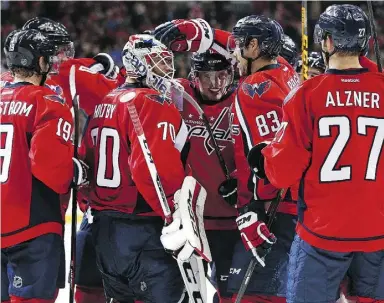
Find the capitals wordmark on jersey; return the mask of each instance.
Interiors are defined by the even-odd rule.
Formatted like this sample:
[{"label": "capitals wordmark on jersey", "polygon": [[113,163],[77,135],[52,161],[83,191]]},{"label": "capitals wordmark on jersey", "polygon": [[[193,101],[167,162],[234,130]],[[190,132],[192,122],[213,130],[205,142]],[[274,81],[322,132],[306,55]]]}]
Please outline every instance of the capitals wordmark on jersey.
[{"label": "capitals wordmark on jersey", "polygon": [[[228,114],[229,108],[225,106],[222,110],[216,120],[211,126],[212,131],[215,138],[218,142],[219,140],[218,145],[221,151],[226,147],[219,144],[220,141],[232,141],[230,128],[226,129],[223,129],[218,126],[225,120],[223,119],[228,119]],[[214,152],[214,148],[212,142],[211,144],[210,139],[209,133],[206,127],[202,121],[197,125],[192,126],[191,123],[196,124],[196,121],[191,121],[186,120],[188,129],[188,137],[191,138],[192,136],[205,138],[204,142],[204,146],[206,151],[209,156]],[[211,121],[212,119],[207,118]]]}]

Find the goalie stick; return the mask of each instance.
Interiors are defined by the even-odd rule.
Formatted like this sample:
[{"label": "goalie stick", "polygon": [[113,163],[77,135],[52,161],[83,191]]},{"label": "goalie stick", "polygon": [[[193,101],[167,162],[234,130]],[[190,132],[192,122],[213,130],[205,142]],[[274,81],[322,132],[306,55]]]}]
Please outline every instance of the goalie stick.
[{"label": "goalie stick", "polygon": [[377,36],[376,28],[375,25],[375,21],[373,13],[372,2],[369,0],[367,2],[369,14],[370,23],[371,31],[373,36],[374,44],[374,49],[377,62],[378,71],[381,73],[382,71],[381,59],[378,41]]},{"label": "goalie stick", "polygon": [[[69,274],[69,285],[70,283],[69,292],[69,302],[74,303],[75,274],[76,254],[76,246],[77,212],[77,188],[75,185],[72,189],[72,211],[71,234],[71,254]],[[70,90],[72,101],[74,121],[74,158],[78,159],[79,132],[79,115],[78,117],[79,109],[79,96],[77,95],[75,81],[75,70],[76,66],[72,65],[70,71],[69,78]]]},{"label": "goalie stick", "polygon": [[[254,271],[258,263],[256,256],[255,258],[254,256],[256,252],[256,248],[253,248],[252,251],[253,257],[252,257],[245,274],[236,297],[235,303],[240,303],[242,298],[243,297],[248,286]],[[277,197],[273,200],[268,210],[267,215],[269,215],[269,218],[267,226],[269,230],[270,230],[276,215],[278,207],[284,196],[286,191],[284,189],[280,189],[278,193]]]},{"label": "goalie stick", "polygon": [[[172,223],[172,214],[159,176],[150,150],[149,145],[147,140],[135,106],[133,102],[134,98],[126,100],[121,99],[123,102],[127,102],[128,111],[137,136],[149,171],[159,199],[165,218],[167,224]],[[193,254],[189,261],[183,262],[177,259],[177,261],[186,289],[188,293],[190,302],[197,303],[207,303],[206,286],[202,291],[199,284],[205,283],[205,275],[203,263],[201,259],[194,255]]]}]

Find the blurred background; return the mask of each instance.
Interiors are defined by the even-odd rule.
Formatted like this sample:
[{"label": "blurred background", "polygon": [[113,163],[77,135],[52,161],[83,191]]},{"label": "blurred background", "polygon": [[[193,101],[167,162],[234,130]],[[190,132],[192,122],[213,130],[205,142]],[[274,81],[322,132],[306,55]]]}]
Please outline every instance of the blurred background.
[{"label": "blurred background", "polygon": [[[45,17],[61,22],[68,28],[76,47],[76,57],[91,57],[100,52],[107,52],[114,58],[117,64],[121,66],[121,51],[127,40],[129,35],[143,32],[147,29],[152,29],[161,23],[178,18],[204,18],[214,27],[230,31],[239,18],[252,14],[263,14],[273,18],[281,24],[286,34],[292,38],[300,50],[301,44],[301,1],[174,1],[170,2],[162,1],[150,1],[146,2],[138,1],[35,1],[5,1],[1,0],[1,46],[9,32],[22,26],[28,19],[38,16]],[[308,3],[308,30],[310,42],[310,50],[313,50],[312,35],[314,26],[320,14],[326,7],[335,3],[352,3],[360,6],[368,13],[365,1],[319,1]],[[384,58],[384,1],[373,1],[374,10],[380,47]],[[181,54],[176,57],[177,76],[186,77],[189,71],[189,64],[188,55]],[[370,58],[374,58],[372,43],[369,54]],[[2,71],[7,67],[2,55]]]}]

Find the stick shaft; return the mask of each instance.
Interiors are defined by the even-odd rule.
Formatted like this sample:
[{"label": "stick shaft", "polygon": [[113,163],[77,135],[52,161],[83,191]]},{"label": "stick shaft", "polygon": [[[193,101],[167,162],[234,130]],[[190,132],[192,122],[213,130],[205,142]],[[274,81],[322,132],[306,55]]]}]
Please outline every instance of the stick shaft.
[{"label": "stick shaft", "polygon": [[373,11],[372,3],[371,1],[367,1],[368,8],[369,12],[370,26],[374,41],[374,50],[377,62],[378,71],[381,72],[382,72],[381,58],[380,52],[377,35],[375,24],[375,21]]},{"label": "stick shaft", "polygon": [[308,62],[308,42],[307,13],[307,1],[302,1],[301,15],[302,29],[302,49],[301,47],[302,53],[302,81],[304,81],[308,79],[308,73],[309,69]]}]

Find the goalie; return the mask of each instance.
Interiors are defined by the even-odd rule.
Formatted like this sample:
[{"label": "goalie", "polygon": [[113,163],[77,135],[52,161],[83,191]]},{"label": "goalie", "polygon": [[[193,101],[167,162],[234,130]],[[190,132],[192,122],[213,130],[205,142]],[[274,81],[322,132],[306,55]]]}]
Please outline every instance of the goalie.
[{"label": "goalie", "polygon": [[[178,251],[177,257],[181,260],[187,260],[195,250],[209,262],[210,254],[199,214],[204,206],[205,192],[199,184],[189,177],[184,181],[186,175],[181,156],[187,137],[187,128],[171,98],[175,100],[181,91],[179,86],[172,81],[174,72],[173,55],[160,43],[148,35],[132,35],[123,50],[123,60],[127,75],[126,82],[106,96],[101,105],[105,110],[96,111],[90,123],[87,139],[95,147],[89,151],[87,157],[93,169],[93,179],[91,183],[90,202],[93,216],[92,231],[96,252],[98,266],[101,272],[106,295],[121,302],[132,302],[137,299],[146,302],[188,302],[179,268],[171,255],[163,250]],[[173,222],[163,229],[164,215],[142,151],[140,143],[133,124],[138,122],[131,120],[128,107],[130,103],[134,104],[147,139],[146,148],[157,168],[158,175],[173,215]]]}]

